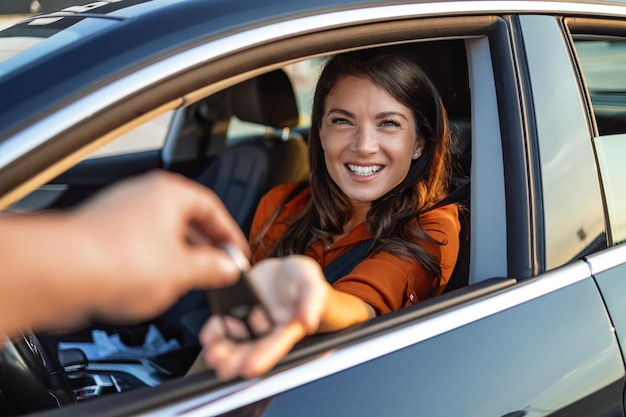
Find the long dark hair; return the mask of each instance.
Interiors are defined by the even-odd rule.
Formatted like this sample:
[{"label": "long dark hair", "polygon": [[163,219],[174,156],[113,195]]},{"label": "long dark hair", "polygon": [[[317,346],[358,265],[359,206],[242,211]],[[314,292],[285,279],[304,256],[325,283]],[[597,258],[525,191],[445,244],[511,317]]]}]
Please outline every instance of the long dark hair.
[{"label": "long dark hair", "polygon": [[[330,241],[332,235],[341,234],[345,223],[352,217],[353,209],[347,197],[330,177],[325,162],[319,134],[327,96],[339,79],[348,76],[370,79],[402,104],[412,110],[416,124],[417,136],[425,141],[421,158],[412,161],[409,171],[403,181],[379,199],[373,201],[366,217],[366,228],[374,238],[369,254],[384,251],[397,255],[405,259],[415,259],[439,282],[441,275],[440,264],[416,241],[420,239],[435,241],[424,232],[418,217],[447,194],[450,166],[449,145],[450,137],[446,112],[439,94],[435,86],[412,57],[394,48],[388,47],[351,52],[334,56],[327,62],[317,84],[312,111],[312,122],[309,140],[308,158],[311,170],[310,181],[311,196],[305,209],[289,220],[289,227],[268,256],[282,256],[304,252],[306,248],[318,240]],[[268,221],[267,228],[274,221],[282,205]],[[263,227],[258,241],[263,238]]]}]

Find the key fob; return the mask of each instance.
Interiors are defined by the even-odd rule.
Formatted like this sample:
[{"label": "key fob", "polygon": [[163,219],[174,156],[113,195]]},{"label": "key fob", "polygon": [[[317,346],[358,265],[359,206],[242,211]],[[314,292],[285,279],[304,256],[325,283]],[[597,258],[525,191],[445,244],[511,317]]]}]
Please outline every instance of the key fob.
[{"label": "key fob", "polygon": [[[274,325],[271,315],[252,285],[247,275],[250,263],[236,246],[226,246],[225,249],[241,269],[240,277],[233,286],[216,289],[208,290],[208,301],[213,313],[222,316],[228,337],[236,341],[243,341],[260,337],[270,332]],[[252,325],[251,314],[257,315],[256,320],[262,322],[262,330]],[[233,318],[239,321],[240,325],[232,321]]]}]

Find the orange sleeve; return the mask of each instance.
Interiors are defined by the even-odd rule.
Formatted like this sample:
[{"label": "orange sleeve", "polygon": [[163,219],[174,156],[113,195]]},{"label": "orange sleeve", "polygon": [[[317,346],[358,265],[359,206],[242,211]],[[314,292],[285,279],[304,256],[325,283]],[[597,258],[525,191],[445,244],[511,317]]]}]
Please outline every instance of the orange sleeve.
[{"label": "orange sleeve", "polygon": [[258,205],[254,216],[249,235],[249,241],[251,245],[252,258],[254,262],[258,262],[266,257],[280,238],[286,232],[288,224],[285,221],[291,215],[289,210],[282,210],[279,216],[263,237],[262,242],[255,242],[258,236],[267,220],[295,187],[296,183],[280,184],[273,188],[262,197]]},{"label": "orange sleeve", "polygon": [[[350,274],[342,278],[333,285],[336,289],[356,296],[369,304],[380,314],[385,314],[416,303],[429,297],[432,293],[435,283],[433,277],[415,260],[404,260],[395,255],[381,251],[369,257],[354,268]],[[459,238],[460,224],[458,218],[458,208],[454,205],[447,205],[426,213],[420,218],[423,227],[428,235],[442,244],[426,241],[420,241],[426,250],[440,263],[442,271],[442,279],[436,293],[440,295],[449,279],[457,259],[459,248]]]}]

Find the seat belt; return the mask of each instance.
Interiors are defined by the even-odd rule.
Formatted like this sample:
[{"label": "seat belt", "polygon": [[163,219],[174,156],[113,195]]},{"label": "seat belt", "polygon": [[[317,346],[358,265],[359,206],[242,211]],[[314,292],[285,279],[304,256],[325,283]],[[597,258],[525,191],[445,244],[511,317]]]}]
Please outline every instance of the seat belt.
[{"label": "seat belt", "polygon": [[[373,242],[372,238],[359,243],[335,260],[322,269],[327,281],[331,285],[344,276],[348,275],[354,268],[366,258]],[[446,205],[462,201],[469,196],[469,182],[456,189],[430,208],[429,211]]]},{"label": "seat belt", "polygon": [[374,239],[369,239],[359,243],[335,260],[322,269],[326,279],[331,285],[344,276],[349,274],[354,268],[366,258],[369,250]]},{"label": "seat belt", "polygon": [[469,181],[464,184],[458,187],[437,203],[427,210],[429,211],[436,209],[449,204],[456,203],[467,200],[470,195],[470,183]]}]

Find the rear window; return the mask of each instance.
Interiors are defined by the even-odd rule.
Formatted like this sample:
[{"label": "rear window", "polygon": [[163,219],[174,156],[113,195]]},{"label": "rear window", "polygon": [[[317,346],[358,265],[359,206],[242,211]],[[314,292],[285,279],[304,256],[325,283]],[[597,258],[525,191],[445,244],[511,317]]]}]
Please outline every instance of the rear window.
[{"label": "rear window", "polygon": [[[315,87],[326,58],[314,58],[285,66],[283,69],[288,75],[293,87],[300,116],[298,128],[305,129],[310,126],[311,118],[311,111]],[[228,135],[229,141],[236,141],[244,139],[250,135],[256,135],[263,134],[265,127],[239,120],[237,117],[233,116],[231,120]]]}]

